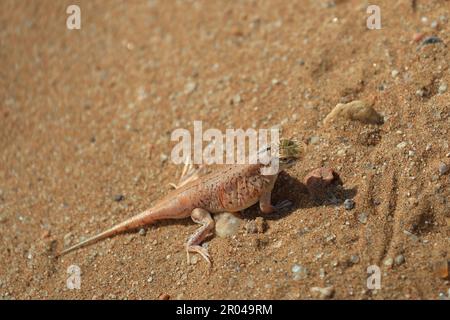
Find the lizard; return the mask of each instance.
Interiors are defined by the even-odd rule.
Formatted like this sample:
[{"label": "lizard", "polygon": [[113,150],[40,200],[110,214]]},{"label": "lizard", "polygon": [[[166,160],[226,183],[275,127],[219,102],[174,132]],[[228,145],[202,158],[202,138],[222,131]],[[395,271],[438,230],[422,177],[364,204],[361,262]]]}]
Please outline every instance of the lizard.
[{"label": "lizard", "polygon": [[[189,179],[160,200],[152,207],[102,232],[61,251],[56,257],[64,255],[74,250],[115,235],[142,227],[164,219],[181,219],[190,217],[196,223],[201,225],[187,240],[185,248],[189,265],[189,253],[198,253],[211,265],[211,261],[208,251],[201,244],[206,238],[213,234],[215,224],[211,214],[227,212],[235,213],[243,210],[259,202],[260,211],[264,214],[269,214],[287,207],[291,204],[287,199],[275,205],[271,205],[271,193],[279,173],[295,164],[299,158],[300,154],[297,141],[284,139],[280,141],[277,149],[270,145],[264,150],[269,152],[271,157],[277,157],[278,163],[278,170],[269,174],[261,174],[263,169],[271,164],[265,164],[260,161],[249,164],[240,164],[228,165],[216,171],[194,179]],[[271,150],[278,149],[275,155]]]}]

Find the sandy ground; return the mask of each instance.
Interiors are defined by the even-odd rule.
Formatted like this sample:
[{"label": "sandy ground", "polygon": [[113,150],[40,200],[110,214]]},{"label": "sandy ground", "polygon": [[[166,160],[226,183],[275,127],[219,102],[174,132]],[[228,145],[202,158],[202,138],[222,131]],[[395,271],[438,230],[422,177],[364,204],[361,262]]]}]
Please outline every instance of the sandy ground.
[{"label": "sandy ground", "polygon": [[[82,20],[81,30],[66,30],[66,11],[71,1],[0,1],[0,297],[4,299],[155,299],[164,292],[174,299],[313,299],[312,287],[334,287],[333,299],[437,299],[446,295],[450,282],[434,273],[434,265],[448,259],[450,206],[449,189],[450,174],[442,174],[444,164],[450,165],[449,130],[450,90],[443,90],[450,84],[449,61],[450,1],[411,1],[378,0],[382,17],[382,30],[369,30],[366,26],[366,1],[159,1],[79,1]],[[205,128],[265,128],[281,124],[284,134],[308,143],[306,157],[280,177],[274,189],[274,202],[289,198],[295,205],[288,213],[265,216],[266,230],[258,233],[247,233],[245,225],[260,215],[256,205],[242,213],[243,224],[237,235],[227,238],[213,237],[207,244],[214,263],[211,271],[203,260],[187,266],[183,242],[198,227],[190,221],[162,222],[148,228],[145,234],[127,233],[55,259],[53,255],[67,245],[107,228],[147,208],[170,190],[169,185],[181,174],[181,167],[163,159],[172,151],[171,132],[179,127],[192,130],[193,120],[202,120]],[[344,182],[339,205],[324,205],[312,200],[301,182],[309,171],[322,166],[333,167]],[[385,117],[384,125],[368,125],[353,121],[324,126],[323,120],[336,104],[358,99],[373,101],[375,109]],[[366,289],[367,266],[378,265],[381,269],[381,290]],[[81,267],[81,290],[70,290],[65,286],[70,264]],[[420,47],[420,36],[438,36],[443,42]],[[341,201],[347,197],[353,198],[356,208],[347,211]],[[123,201],[115,201],[116,195],[124,195]]]}]

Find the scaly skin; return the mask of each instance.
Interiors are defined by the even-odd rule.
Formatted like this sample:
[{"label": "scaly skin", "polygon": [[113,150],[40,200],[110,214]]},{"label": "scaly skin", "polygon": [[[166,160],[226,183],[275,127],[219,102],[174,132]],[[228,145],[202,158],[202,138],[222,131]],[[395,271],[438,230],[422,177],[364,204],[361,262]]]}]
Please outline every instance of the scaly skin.
[{"label": "scaly skin", "polygon": [[[278,173],[274,175],[261,175],[262,164],[250,164],[248,165],[235,165],[223,167],[222,169],[199,178],[188,183],[173,191],[159,201],[151,208],[105,231],[62,251],[59,255],[65,254],[76,249],[117,234],[144,226],[163,219],[182,219],[191,216],[193,221],[202,225],[188,240],[185,246],[189,262],[189,252],[198,252],[210,264],[210,259],[206,249],[199,245],[214,229],[214,222],[210,214],[225,212],[238,212],[260,202],[260,208],[263,213],[269,213],[287,206],[287,202],[285,201],[276,206],[272,206],[270,198]],[[292,157],[280,158],[280,171],[289,166],[297,159]]]}]

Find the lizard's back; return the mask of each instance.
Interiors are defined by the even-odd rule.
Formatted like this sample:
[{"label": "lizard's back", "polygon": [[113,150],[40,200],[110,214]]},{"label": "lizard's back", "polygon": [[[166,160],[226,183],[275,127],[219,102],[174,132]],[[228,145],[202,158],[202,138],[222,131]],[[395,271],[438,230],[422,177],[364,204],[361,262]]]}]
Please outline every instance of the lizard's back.
[{"label": "lizard's back", "polygon": [[276,177],[260,175],[261,164],[247,164],[245,165],[225,165],[220,168],[193,181],[170,193],[160,201],[161,203],[176,198],[183,199],[188,203],[192,205],[192,209],[197,208],[202,208],[212,213],[225,212],[236,212],[247,208],[256,203],[259,199],[262,193],[269,188],[273,187]]}]

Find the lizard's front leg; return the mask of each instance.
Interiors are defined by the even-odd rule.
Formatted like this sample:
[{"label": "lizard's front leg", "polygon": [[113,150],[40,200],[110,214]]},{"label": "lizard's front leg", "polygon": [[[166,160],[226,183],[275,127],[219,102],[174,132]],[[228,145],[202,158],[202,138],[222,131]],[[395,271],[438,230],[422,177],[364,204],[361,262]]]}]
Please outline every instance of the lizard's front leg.
[{"label": "lizard's front leg", "polygon": [[284,200],[280,202],[274,206],[271,203],[271,191],[267,191],[269,192],[264,192],[259,199],[260,209],[264,214],[269,214],[286,208],[292,205],[292,202],[288,200]]},{"label": "lizard's front leg", "polygon": [[186,250],[187,254],[187,260],[189,265],[190,261],[189,253],[194,252],[198,253],[211,265],[210,257],[206,249],[199,245],[204,241],[204,239],[210,235],[214,229],[215,223],[209,212],[205,210],[200,208],[196,208],[191,212],[191,217],[194,222],[202,225],[195,233],[191,235],[185,245]]}]

